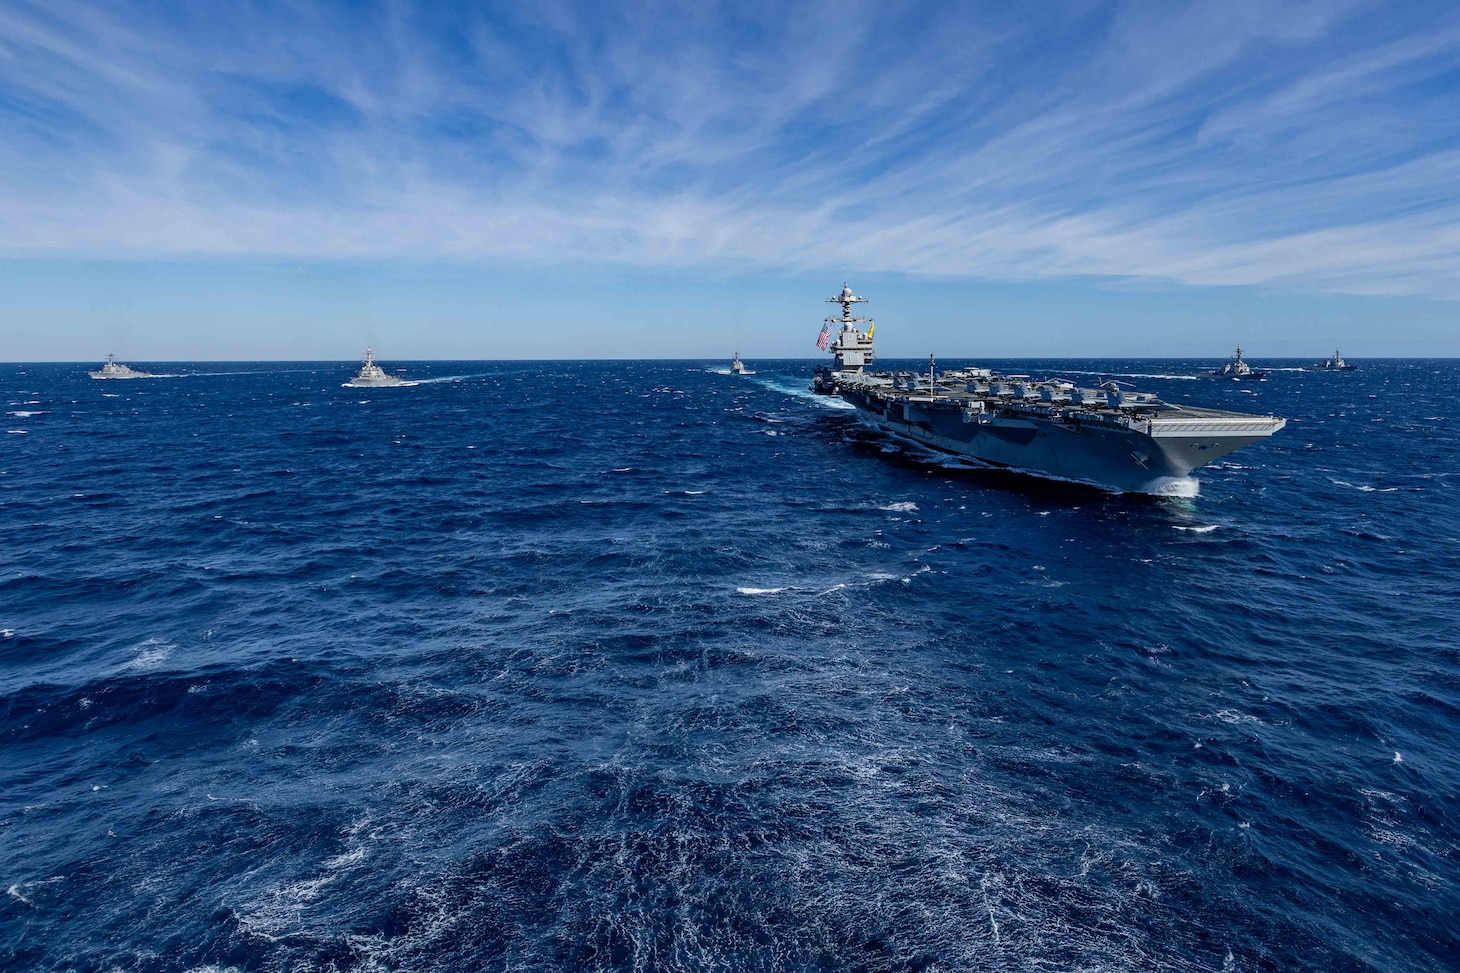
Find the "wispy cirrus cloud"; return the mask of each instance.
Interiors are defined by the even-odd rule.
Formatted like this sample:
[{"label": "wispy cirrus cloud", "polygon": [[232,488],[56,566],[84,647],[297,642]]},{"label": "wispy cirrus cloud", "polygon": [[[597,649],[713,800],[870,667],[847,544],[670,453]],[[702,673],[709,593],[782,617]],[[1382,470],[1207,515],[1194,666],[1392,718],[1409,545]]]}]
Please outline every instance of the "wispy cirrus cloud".
[{"label": "wispy cirrus cloud", "polygon": [[1039,10],[866,4],[774,5],[517,6],[246,4],[211,10],[76,3],[64,7],[0,0],[0,253],[30,254],[463,258],[888,270],[1019,279],[1089,274],[1211,284],[1285,283],[1345,292],[1460,297],[1460,103],[1452,70],[1460,18],[1361,3],[1174,5],[1071,3]]}]

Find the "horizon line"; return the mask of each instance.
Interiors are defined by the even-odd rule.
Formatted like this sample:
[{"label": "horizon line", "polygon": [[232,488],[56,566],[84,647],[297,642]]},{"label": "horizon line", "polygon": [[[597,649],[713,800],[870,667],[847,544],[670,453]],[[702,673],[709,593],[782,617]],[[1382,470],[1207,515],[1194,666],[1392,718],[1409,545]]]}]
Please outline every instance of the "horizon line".
[{"label": "horizon line", "polygon": [[[591,363],[614,362],[634,363],[657,362],[710,362],[726,360],[721,356],[612,358],[606,357],[571,358],[379,358],[379,362],[403,364],[442,363]],[[1086,362],[1093,361],[1201,361],[1230,358],[1230,355],[1098,356],[982,355],[947,355],[942,357],[952,360],[979,358],[996,361],[1023,360]],[[358,363],[359,359],[153,359],[131,357],[127,362],[158,365],[231,364],[310,364],[329,365]],[[1460,361],[1460,355],[1385,355],[1381,356],[1345,356],[1345,360],[1374,362],[1393,361]],[[71,365],[81,367],[94,367],[95,360],[34,359],[30,360],[0,360],[0,366],[23,365]],[[820,363],[830,360],[826,358],[742,357],[744,362],[795,362]],[[1311,357],[1292,357],[1258,356],[1250,361],[1309,362]],[[916,361],[925,356],[879,356],[880,361]]]}]

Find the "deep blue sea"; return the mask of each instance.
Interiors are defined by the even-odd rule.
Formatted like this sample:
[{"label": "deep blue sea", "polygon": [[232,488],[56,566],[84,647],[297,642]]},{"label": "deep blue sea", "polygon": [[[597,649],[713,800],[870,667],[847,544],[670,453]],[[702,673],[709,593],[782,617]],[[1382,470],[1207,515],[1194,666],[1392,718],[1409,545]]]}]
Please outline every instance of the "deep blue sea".
[{"label": "deep blue sea", "polygon": [[724,362],[413,363],[391,367],[425,383],[391,390],[343,389],[353,364],[151,365],[178,378],[98,383],[76,365],[0,365],[0,969],[101,971],[490,970],[734,971],[1438,971],[1460,966],[1460,361],[1361,361],[1353,374],[1276,371],[1258,386],[1187,379],[1199,362],[983,362],[1028,373],[1120,377],[1172,400],[1288,416],[1287,429],[1202,471],[1198,498],[1154,500],[947,466],[870,434],[846,411],[804,392],[814,362],[750,362],[756,376],[720,375]]}]

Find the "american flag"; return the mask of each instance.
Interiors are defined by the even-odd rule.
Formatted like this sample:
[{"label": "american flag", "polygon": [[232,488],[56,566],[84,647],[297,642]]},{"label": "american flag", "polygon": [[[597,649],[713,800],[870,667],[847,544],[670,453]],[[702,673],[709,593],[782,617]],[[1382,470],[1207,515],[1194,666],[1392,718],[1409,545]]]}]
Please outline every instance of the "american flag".
[{"label": "american flag", "polygon": [[816,343],[818,348],[823,351],[827,351],[829,346],[829,342],[831,334],[829,323],[824,323]]}]

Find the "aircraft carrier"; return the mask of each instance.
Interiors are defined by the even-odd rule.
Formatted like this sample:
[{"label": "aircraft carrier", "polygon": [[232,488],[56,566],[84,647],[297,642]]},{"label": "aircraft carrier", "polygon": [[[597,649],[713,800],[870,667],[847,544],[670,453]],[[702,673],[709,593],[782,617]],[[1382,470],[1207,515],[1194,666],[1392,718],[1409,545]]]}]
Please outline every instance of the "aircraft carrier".
[{"label": "aircraft carrier", "polygon": [[1119,492],[1190,496],[1198,491],[1191,472],[1245,446],[1265,439],[1285,427],[1286,419],[1166,403],[1152,393],[1131,391],[1112,381],[1099,388],[1085,388],[1057,378],[1035,381],[1024,375],[1000,375],[982,367],[939,372],[931,356],[927,372],[872,372],[874,321],[852,315],[853,306],[866,301],[846,287],[828,302],[842,305],[841,317],[827,317],[817,344],[835,357],[817,370],[811,390],[839,397],[853,405],[864,422],[882,431],[949,454],[1042,477],[1079,482]]}]

